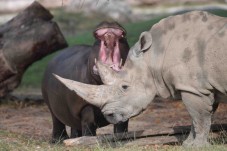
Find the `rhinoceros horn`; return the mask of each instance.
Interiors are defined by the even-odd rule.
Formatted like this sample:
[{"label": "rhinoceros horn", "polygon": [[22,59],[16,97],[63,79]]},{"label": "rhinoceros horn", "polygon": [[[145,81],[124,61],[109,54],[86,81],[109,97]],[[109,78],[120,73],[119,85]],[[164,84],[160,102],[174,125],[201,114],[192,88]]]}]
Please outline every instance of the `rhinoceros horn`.
[{"label": "rhinoceros horn", "polygon": [[111,85],[116,81],[117,75],[116,71],[113,70],[109,67],[98,61],[97,60],[96,66],[97,64],[98,71],[103,83],[107,85]]},{"label": "rhinoceros horn", "polygon": [[105,103],[106,102],[108,97],[106,93],[105,95],[106,90],[108,90],[106,85],[92,85],[86,84],[79,82],[68,79],[63,78],[55,74],[53,74],[59,81],[63,83],[66,87],[75,92],[81,97],[87,101],[89,103],[96,106],[101,108]]}]

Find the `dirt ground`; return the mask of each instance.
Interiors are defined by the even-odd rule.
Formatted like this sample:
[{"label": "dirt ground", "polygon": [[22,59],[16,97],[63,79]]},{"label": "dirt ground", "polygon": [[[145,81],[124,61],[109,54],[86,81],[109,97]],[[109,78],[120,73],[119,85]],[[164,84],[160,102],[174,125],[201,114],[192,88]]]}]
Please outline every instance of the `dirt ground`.
[{"label": "dirt ground", "polygon": [[[44,103],[25,102],[15,101],[8,101],[8,103],[1,103],[0,108],[0,130],[5,130],[16,133],[21,134],[27,137],[45,141],[49,141],[51,137],[52,125],[51,117],[49,111],[47,107]],[[129,123],[129,131],[143,130],[161,127],[163,128],[168,127],[191,125],[191,120],[182,102],[183,101],[161,100],[156,100],[151,103],[149,107],[143,113],[136,117],[131,119]],[[214,115],[213,119],[213,123],[220,124],[227,123],[227,119],[226,112],[227,104],[221,103],[217,111]],[[108,126],[104,127],[97,130],[97,135],[112,133],[113,125]]]}]

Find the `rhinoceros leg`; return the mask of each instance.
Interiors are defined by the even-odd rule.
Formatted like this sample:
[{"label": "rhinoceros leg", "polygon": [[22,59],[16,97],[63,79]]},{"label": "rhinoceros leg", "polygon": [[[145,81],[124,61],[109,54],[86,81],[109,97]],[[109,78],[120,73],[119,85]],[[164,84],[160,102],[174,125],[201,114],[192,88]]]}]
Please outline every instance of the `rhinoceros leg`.
[{"label": "rhinoceros leg", "polygon": [[71,133],[70,138],[82,137],[80,136],[82,136],[82,131],[75,128],[71,127]]},{"label": "rhinoceros leg", "polygon": [[[195,130],[193,124],[191,127],[191,130],[187,138],[184,142],[184,144],[183,142],[184,146],[189,146],[193,145],[193,141],[195,137]],[[219,104],[218,98],[215,98],[215,101],[213,105],[213,111],[212,109],[213,114],[217,109]]]},{"label": "rhinoceros leg", "polygon": [[128,121],[129,123],[128,119],[127,121],[122,123],[116,124],[114,124],[114,133],[119,133],[128,132]]},{"label": "rhinoceros leg", "polygon": [[193,124],[192,123],[190,132],[187,138],[183,143],[183,146],[192,146],[193,145],[193,141],[195,137],[195,132]]},{"label": "rhinoceros leg", "polygon": [[186,146],[202,146],[209,145],[208,141],[208,137],[210,129],[211,123],[211,117],[214,111],[213,106],[214,99],[213,94],[206,96],[202,95],[200,96],[187,92],[182,92],[182,99],[189,113],[192,118],[192,124],[191,131],[188,137],[184,142],[183,145]]},{"label": "rhinoceros leg", "polygon": [[81,120],[82,132],[82,136],[94,136],[96,135],[96,131],[97,127],[95,123],[95,119],[94,110],[92,106],[88,105],[82,109],[81,114]]},{"label": "rhinoceros leg", "polygon": [[57,143],[69,138],[67,134],[65,125],[60,121],[52,114],[53,128],[52,134],[52,138],[51,143]]}]

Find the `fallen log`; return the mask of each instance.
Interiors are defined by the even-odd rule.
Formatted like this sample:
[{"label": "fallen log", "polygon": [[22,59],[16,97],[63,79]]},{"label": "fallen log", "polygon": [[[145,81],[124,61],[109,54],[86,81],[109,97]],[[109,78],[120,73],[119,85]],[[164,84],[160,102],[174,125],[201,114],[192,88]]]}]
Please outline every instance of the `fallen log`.
[{"label": "fallen log", "polygon": [[23,74],[30,64],[55,51],[66,47],[67,44],[57,24],[51,20],[53,17],[50,12],[37,2],[36,1],[33,3],[23,11],[6,23],[0,26],[0,97],[4,96],[18,86],[21,80]]},{"label": "fallen log", "polygon": [[[160,127],[155,129],[151,129],[138,131],[129,132],[125,133],[109,134],[97,136],[85,136],[77,138],[64,140],[64,144],[67,146],[90,146],[99,144],[100,145],[109,145],[114,147],[117,146],[121,145],[128,146],[139,145],[137,146],[144,145],[165,144],[177,144],[182,143],[183,140],[185,140],[190,131],[190,126],[177,126],[179,127],[168,128]],[[211,134],[213,134],[209,137],[212,139],[217,139],[220,137],[224,137],[218,134],[222,132],[227,130],[227,124],[215,124],[211,126]]]},{"label": "fallen log", "polygon": [[28,95],[20,94],[13,94],[11,93],[7,95],[3,98],[5,99],[0,102],[2,102],[6,101],[9,102],[9,101],[19,104],[19,107],[24,107],[32,105],[43,105],[44,103],[44,101],[42,95],[38,94],[32,94]]}]

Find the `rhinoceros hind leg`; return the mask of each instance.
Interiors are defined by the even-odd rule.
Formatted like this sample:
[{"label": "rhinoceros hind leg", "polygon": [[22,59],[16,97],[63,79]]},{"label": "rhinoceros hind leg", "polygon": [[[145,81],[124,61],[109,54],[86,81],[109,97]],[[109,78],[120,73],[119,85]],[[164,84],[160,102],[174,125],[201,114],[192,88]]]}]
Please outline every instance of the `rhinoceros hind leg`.
[{"label": "rhinoceros hind leg", "polygon": [[96,131],[97,127],[95,123],[95,119],[94,110],[92,106],[88,105],[82,109],[81,114],[81,120],[82,132],[82,136],[94,136],[96,135]]},{"label": "rhinoceros hind leg", "polygon": [[214,95],[212,94],[205,96],[203,95],[199,96],[195,94],[193,94],[189,92],[182,92],[181,96],[184,103],[192,119],[192,124],[191,131],[188,137],[184,142],[183,145],[186,146],[192,147],[195,146],[205,146],[209,145],[208,141],[208,137],[210,129],[211,123],[211,118],[214,110],[213,109]]},{"label": "rhinoceros hind leg", "polygon": [[82,131],[81,130],[77,130],[77,129],[71,127],[71,133],[70,138],[82,137],[80,136],[82,136]]},{"label": "rhinoceros hind leg", "polygon": [[64,140],[69,138],[67,134],[65,125],[60,121],[52,114],[53,125],[52,138],[51,143],[58,143],[63,141]]},{"label": "rhinoceros hind leg", "polygon": [[128,132],[128,124],[129,120],[126,121],[121,123],[115,124],[114,125],[114,133],[121,133]]}]

